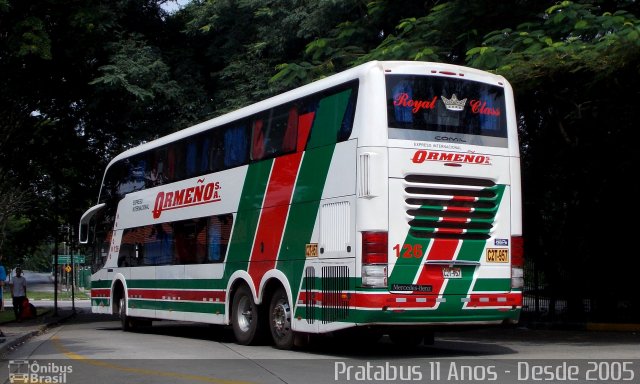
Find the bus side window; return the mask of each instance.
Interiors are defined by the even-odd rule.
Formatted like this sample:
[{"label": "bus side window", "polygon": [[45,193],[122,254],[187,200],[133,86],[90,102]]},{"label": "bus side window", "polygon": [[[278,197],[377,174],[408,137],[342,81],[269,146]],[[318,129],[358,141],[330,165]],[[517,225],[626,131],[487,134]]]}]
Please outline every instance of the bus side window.
[{"label": "bus side window", "polygon": [[190,258],[192,252],[190,248],[190,235],[189,231],[190,227],[184,222],[177,222],[173,224],[175,241],[174,242],[174,257],[173,264],[176,265],[185,264],[189,264]]},{"label": "bus side window", "polygon": [[298,109],[294,104],[289,110],[286,130],[283,141],[283,151],[288,153],[295,151],[297,146],[298,124],[299,118]]},{"label": "bus side window", "polygon": [[173,145],[172,147],[170,144],[168,151],[167,160],[167,182],[170,183],[176,181],[176,176],[175,178],[176,170],[176,150]]},{"label": "bus side window", "polygon": [[197,169],[198,148],[196,138],[192,138],[186,142],[185,159],[185,177],[192,177],[196,175]]},{"label": "bus side window", "polygon": [[251,159],[254,160],[258,160],[263,158],[265,153],[265,139],[264,124],[263,119],[257,119],[253,122],[252,129],[252,136]]},{"label": "bus side window", "polygon": [[171,255],[173,246],[172,247],[173,240],[170,232],[164,228],[169,224],[157,224],[150,226],[144,239],[144,251],[142,265],[163,265],[170,264],[172,257]]},{"label": "bus side window", "polygon": [[156,151],[156,156],[157,184],[160,185],[164,184],[166,180],[166,170],[167,156],[167,152],[166,148],[161,148]]},{"label": "bus side window", "polygon": [[215,216],[209,218],[207,234],[207,241],[208,245],[207,256],[207,262],[212,263],[216,263],[224,261],[230,237],[233,218],[233,214],[227,214],[223,215]]},{"label": "bus side window", "polygon": [[215,216],[210,218],[209,222],[208,231],[208,262],[220,262],[222,258],[221,250],[221,246],[222,224],[217,216]]},{"label": "bus side window", "polygon": [[225,169],[225,147],[224,136],[217,132],[216,131],[213,135],[209,154],[210,170],[214,172],[220,171]]},{"label": "bus side window", "polygon": [[200,135],[202,143],[200,161],[199,169],[199,173],[202,174],[206,173],[209,169],[209,164],[211,156],[210,157],[211,147],[211,135],[207,133],[203,134],[205,135]]},{"label": "bus side window", "polygon": [[226,169],[238,166],[246,163],[248,154],[247,126],[241,125],[226,128],[224,135],[224,168]]},{"label": "bus side window", "polygon": [[338,133],[337,141],[340,142],[347,140],[351,134],[353,127],[356,106],[357,92],[357,88],[353,88],[350,96],[343,118],[341,126]]}]

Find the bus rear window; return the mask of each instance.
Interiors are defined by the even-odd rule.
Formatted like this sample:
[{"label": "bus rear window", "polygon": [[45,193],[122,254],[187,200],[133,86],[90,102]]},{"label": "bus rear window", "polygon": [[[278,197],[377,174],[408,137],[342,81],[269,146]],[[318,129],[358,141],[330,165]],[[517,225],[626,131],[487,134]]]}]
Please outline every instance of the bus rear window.
[{"label": "bus rear window", "polygon": [[503,138],[507,138],[505,98],[503,88],[494,85],[463,79],[433,76],[395,75],[386,75],[388,123],[390,128],[390,138],[422,140],[430,140],[434,137],[433,132],[467,135],[476,135]]}]

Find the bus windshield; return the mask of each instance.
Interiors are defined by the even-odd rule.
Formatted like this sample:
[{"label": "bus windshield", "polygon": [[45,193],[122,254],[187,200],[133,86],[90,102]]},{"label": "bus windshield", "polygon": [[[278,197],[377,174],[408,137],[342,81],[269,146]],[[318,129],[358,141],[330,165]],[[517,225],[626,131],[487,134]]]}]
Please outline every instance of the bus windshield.
[{"label": "bus windshield", "polygon": [[437,140],[437,133],[457,134],[461,142],[465,142],[464,138],[468,135],[486,137],[484,145],[505,146],[507,134],[506,113],[504,91],[502,87],[470,80],[437,76],[397,75],[388,74],[386,78],[386,90],[389,133],[389,139]]}]

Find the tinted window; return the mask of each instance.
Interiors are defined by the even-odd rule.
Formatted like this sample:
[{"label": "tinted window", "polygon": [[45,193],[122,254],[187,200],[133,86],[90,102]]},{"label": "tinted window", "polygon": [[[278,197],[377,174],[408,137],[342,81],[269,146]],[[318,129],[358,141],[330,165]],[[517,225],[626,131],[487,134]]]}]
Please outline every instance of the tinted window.
[{"label": "tinted window", "polygon": [[[477,135],[507,138],[505,101],[503,88],[488,84],[456,78],[428,76],[386,75],[388,122],[390,128],[420,131],[443,132],[468,135]],[[406,138],[400,130],[389,134],[391,138]]]},{"label": "tinted window", "polygon": [[123,233],[118,259],[118,267],[196,264],[215,263],[224,261],[228,246],[233,222],[233,214],[225,214],[216,216],[192,219],[125,229]]}]

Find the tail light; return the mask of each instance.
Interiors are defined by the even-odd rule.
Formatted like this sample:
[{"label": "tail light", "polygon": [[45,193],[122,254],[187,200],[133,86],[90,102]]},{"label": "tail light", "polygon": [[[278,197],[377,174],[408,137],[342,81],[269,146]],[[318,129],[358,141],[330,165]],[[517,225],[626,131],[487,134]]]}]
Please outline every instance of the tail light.
[{"label": "tail light", "polygon": [[388,252],[388,232],[362,232],[362,270],[361,274],[363,286],[380,288],[387,286]]},{"label": "tail light", "polygon": [[524,255],[523,238],[520,236],[511,236],[511,289],[522,289],[524,286]]}]

